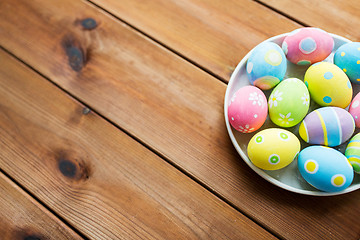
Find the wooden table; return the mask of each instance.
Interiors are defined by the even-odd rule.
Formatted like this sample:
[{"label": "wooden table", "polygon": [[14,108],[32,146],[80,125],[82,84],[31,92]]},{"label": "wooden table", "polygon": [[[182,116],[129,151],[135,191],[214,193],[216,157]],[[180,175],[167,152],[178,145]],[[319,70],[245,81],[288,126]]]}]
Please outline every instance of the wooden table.
[{"label": "wooden table", "polygon": [[321,0],[317,1],[185,0],[132,0],[126,1],[104,0],[0,0],[0,239],[258,239],[360,239],[360,191],[332,197],[315,197],[296,194],[272,185],[252,171],[235,151],[226,130],[223,111],[224,96],[230,76],[238,63],[250,49],[267,38],[305,26],[316,26],[354,41],[360,41],[360,4],[358,0],[346,1]]}]

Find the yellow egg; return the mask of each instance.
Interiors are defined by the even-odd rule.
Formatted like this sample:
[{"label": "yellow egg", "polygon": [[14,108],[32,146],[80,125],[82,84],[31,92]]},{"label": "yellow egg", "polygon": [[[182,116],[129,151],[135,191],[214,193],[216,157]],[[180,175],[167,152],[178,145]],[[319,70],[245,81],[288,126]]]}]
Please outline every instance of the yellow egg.
[{"label": "yellow egg", "polygon": [[352,97],[352,86],[350,81],[346,74],[336,65],[328,62],[321,62],[312,65],[308,69],[305,74],[304,79],[305,85],[307,86],[310,93],[311,99],[321,106],[334,106],[338,107],[345,108],[350,104]]},{"label": "yellow egg", "polygon": [[275,128],[270,128],[261,131],[254,135],[251,139],[248,145],[247,150],[248,155],[251,162],[256,166],[262,169],[267,170],[275,170],[283,168],[290,164],[296,157],[300,150],[300,142],[296,136],[289,131],[283,129]]}]

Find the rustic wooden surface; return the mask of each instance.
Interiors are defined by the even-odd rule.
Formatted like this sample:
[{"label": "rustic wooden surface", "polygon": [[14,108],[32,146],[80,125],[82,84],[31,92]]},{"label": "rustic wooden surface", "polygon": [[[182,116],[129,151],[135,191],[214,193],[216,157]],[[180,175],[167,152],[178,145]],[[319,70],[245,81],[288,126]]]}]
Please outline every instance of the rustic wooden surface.
[{"label": "rustic wooden surface", "polygon": [[102,0],[91,0],[93,2],[111,12],[122,20],[160,42],[177,53],[227,82],[236,65],[247,52],[260,42],[270,37],[298,28],[299,25],[251,0],[227,0],[225,4],[219,0],[162,0],[144,1],[140,0],[126,1]]},{"label": "rustic wooden surface", "polygon": [[7,177],[4,174],[0,173],[0,232],[0,239],[11,239],[15,240],[26,239],[52,239],[56,240],[61,239],[83,239],[62,222],[56,218],[46,209],[32,198]]},{"label": "rustic wooden surface", "polygon": [[[312,197],[299,195],[277,188],[259,177],[242,161],[232,146],[226,131],[223,113],[223,103],[227,80],[238,62],[253,46],[269,37],[301,27],[301,23],[312,26],[317,24],[307,15],[292,16],[294,8],[278,10],[274,4],[269,8],[255,1],[186,0],[176,1],[125,1],[103,0],[83,1],[8,0],[0,2],[0,45],[5,50],[0,53],[0,142],[3,150],[0,154],[0,168],[24,187],[68,224],[90,239],[130,238],[199,239],[253,239],[277,237],[291,239],[316,239],[322,237],[334,239],[356,239],[360,237],[359,213],[360,191],[336,197]],[[324,22],[321,27],[336,34],[351,32],[349,27],[336,28],[336,18]],[[354,41],[360,41],[355,33],[347,37]],[[343,16],[353,11],[342,7]]]},{"label": "rustic wooden surface", "polygon": [[128,136],[68,96],[56,87],[31,70],[25,67],[4,52],[0,50],[0,62],[2,67],[0,71],[0,93],[1,111],[0,126],[3,146],[0,161],[3,170],[20,182],[27,189],[86,236],[95,239],[114,239],[118,237],[126,239],[204,239],[259,238],[264,239],[273,238],[270,234],[227,204],[223,202]]},{"label": "rustic wooden surface", "polygon": [[325,30],[331,33],[334,33],[347,38],[353,41],[360,41],[360,31],[356,30],[360,28],[360,4],[357,0],[345,1],[323,0],[312,1],[292,0],[294,1],[280,0],[260,0],[265,4],[283,13],[307,26],[315,26]]}]

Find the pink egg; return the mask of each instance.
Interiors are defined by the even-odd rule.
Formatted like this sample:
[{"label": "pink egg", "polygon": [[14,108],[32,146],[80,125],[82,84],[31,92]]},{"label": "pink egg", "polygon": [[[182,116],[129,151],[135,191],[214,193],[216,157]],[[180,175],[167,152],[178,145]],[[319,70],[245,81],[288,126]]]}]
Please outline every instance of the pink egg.
[{"label": "pink egg", "polygon": [[356,127],[360,128],[360,91],[354,98],[351,103],[349,109],[350,114],[353,116],[355,123]]},{"label": "pink egg", "polygon": [[252,86],[246,86],[239,89],[232,97],[229,103],[228,110],[228,117],[231,125],[238,131],[245,133],[249,133],[255,131],[261,127],[265,121],[267,116],[268,109],[267,102],[266,98],[264,94],[259,88]]},{"label": "pink egg", "polygon": [[284,40],[282,44],[282,48],[288,60],[293,63],[299,65],[309,65],[318,62],[322,61],[330,55],[333,49],[334,45],[334,41],[330,34],[320,29],[316,28],[307,27],[303,28],[297,29],[287,35]]}]

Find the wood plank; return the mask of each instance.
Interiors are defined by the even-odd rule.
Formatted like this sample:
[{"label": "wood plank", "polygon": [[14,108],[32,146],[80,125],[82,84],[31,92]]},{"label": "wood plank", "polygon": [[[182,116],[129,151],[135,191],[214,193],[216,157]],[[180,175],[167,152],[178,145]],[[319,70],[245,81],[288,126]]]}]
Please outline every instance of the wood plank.
[{"label": "wood plank", "polygon": [[51,239],[57,240],[62,239],[82,239],[82,238],[37,202],[21,189],[8,178],[0,172],[0,238],[4,240],[36,239],[40,240]]},{"label": "wood plank", "polygon": [[90,0],[93,2],[155,39],[194,62],[205,69],[228,82],[234,69],[243,56],[259,43],[270,37],[294,30],[301,26],[253,1],[249,0],[157,0],[153,1],[131,0],[116,1],[112,0]]},{"label": "wood plank", "polygon": [[273,236],[237,211],[220,200],[134,140],[100,117],[69,97],[56,87],[0,50],[0,132],[1,140],[0,166],[42,201],[90,239],[273,239]]},{"label": "wood plank", "polygon": [[354,41],[360,42],[360,32],[356,30],[360,28],[360,5],[358,0],[337,1],[329,0],[308,1],[296,0],[291,1],[283,0],[265,0],[267,1],[260,0],[265,4],[281,12],[283,12],[295,19],[304,23],[309,26],[319,27],[326,31],[340,35]]},{"label": "wood plank", "polygon": [[232,72],[243,56],[259,43],[270,37],[290,31],[299,27],[299,25],[251,0],[154,0],[150,1],[136,0],[129,1],[107,0],[90,0],[95,3],[163,44],[177,52],[226,81],[228,81]]},{"label": "wood plank", "polygon": [[[356,224],[359,210],[353,208],[360,202],[359,191],[341,196],[330,198],[307,197],[287,192],[272,185],[259,177],[247,167],[234,150],[226,131],[223,114],[223,103],[226,85],[135,32],[97,9],[78,1],[49,2],[44,0],[28,1],[15,0],[10,3],[2,1],[0,7],[0,44],[15,54],[102,114],[163,156],[216,192],[253,219],[285,238],[295,238],[302,235],[304,238],[335,237],[359,238],[360,226]],[[79,24],[84,18],[93,18],[98,24],[97,28],[87,30]],[[68,61],[82,50],[81,56],[87,56],[86,62]]]}]

